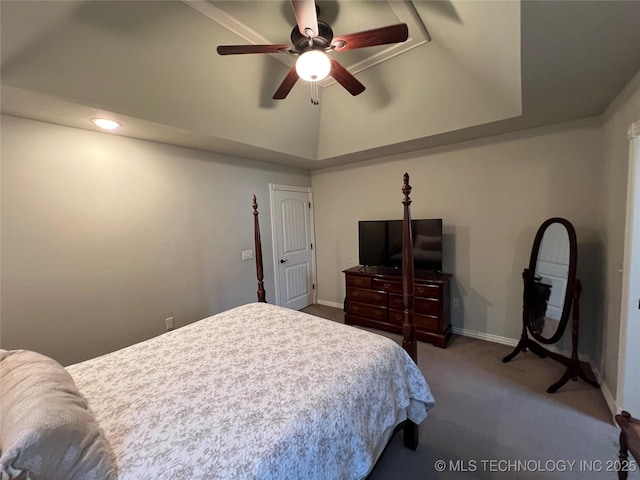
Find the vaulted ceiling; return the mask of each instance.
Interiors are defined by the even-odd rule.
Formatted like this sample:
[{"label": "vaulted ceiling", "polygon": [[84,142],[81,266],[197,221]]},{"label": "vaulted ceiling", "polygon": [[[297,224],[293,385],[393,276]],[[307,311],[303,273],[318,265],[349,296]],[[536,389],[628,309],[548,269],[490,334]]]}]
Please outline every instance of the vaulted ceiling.
[{"label": "vaulted ceiling", "polygon": [[323,82],[319,107],[311,104],[308,84],[299,80],[285,101],[271,98],[295,60],[289,54],[218,56],[215,49],[220,44],[287,43],[296,20],[289,1],[18,1],[1,0],[1,113],[87,129],[97,129],[88,120],[105,115],[123,123],[114,134],[209,150],[226,154],[315,169],[600,114],[640,67],[640,1],[458,1],[454,0],[318,1],[319,18],[329,23],[336,34],[351,33],[403,22],[410,26],[407,43],[331,53],[367,87],[364,93],[354,97],[335,82]]}]

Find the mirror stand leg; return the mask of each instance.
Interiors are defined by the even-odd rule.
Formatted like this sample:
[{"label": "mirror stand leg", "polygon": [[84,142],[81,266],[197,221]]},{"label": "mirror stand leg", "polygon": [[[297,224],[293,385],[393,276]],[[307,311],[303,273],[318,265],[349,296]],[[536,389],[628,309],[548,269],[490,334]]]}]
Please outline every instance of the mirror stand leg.
[{"label": "mirror stand leg", "polygon": [[570,379],[577,381],[578,377],[595,388],[600,388],[599,384],[591,377],[586,374],[578,355],[579,310],[579,300],[582,289],[580,281],[576,278],[573,294],[572,331],[572,353],[571,358],[561,362],[568,367],[562,378],[547,389],[547,393],[554,393]]},{"label": "mirror stand leg", "polygon": [[548,393],[554,393],[571,379],[575,381],[579,378],[596,388],[600,387],[597,381],[587,376],[579,360],[575,359],[570,362],[565,373],[558,382],[551,385],[547,390]]},{"label": "mirror stand leg", "polygon": [[527,335],[526,326],[523,322],[523,328],[520,339],[517,345],[511,354],[504,357],[502,361],[503,363],[507,363],[513,359],[518,353],[527,351],[527,348],[530,343],[528,336]]},{"label": "mirror stand leg", "polygon": [[546,358],[547,356],[547,350],[533,341],[529,339],[527,343],[529,347],[529,350],[541,358]]},{"label": "mirror stand leg", "polygon": [[516,347],[513,352],[503,358],[501,362],[506,363],[512,360],[518,353],[526,351],[526,342],[525,342],[521,339]]},{"label": "mirror stand leg", "polygon": [[517,345],[511,354],[508,355],[503,358],[502,362],[506,363],[512,360],[518,353],[522,352],[526,352],[527,349],[528,339],[526,327],[526,317],[523,309],[523,326],[520,339]]},{"label": "mirror stand leg", "polygon": [[592,378],[588,377],[582,368],[580,366],[580,369],[578,373],[578,376],[584,381],[592,386],[596,388],[600,388],[600,386],[598,382]]},{"label": "mirror stand leg", "polygon": [[504,357],[502,361],[503,363],[507,363],[513,359],[518,353],[522,352],[526,352],[528,349],[540,357],[545,359],[546,355],[545,350],[539,347],[538,344],[530,340],[527,334],[526,320],[523,317],[523,327],[520,340],[512,353]]},{"label": "mirror stand leg", "polygon": [[553,384],[547,389],[547,393],[554,393],[565,384],[569,381],[568,380],[574,376],[572,371],[573,369],[572,367],[568,367],[565,373],[558,382],[557,382]]},{"label": "mirror stand leg", "polygon": [[547,357],[545,349],[539,346],[538,344],[531,340],[524,334],[521,338],[518,344],[512,353],[504,357],[502,361],[503,363],[507,363],[513,359],[518,353],[527,351],[527,349],[537,355],[541,358]]}]

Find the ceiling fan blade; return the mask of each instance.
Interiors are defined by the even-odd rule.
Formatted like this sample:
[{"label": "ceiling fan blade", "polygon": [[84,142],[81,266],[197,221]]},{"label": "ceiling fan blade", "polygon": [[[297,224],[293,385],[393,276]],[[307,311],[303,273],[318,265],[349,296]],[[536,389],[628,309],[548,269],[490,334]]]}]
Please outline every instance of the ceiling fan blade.
[{"label": "ceiling fan blade", "polygon": [[278,100],[285,99],[299,78],[294,65],[283,81],[274,95],[273,98]]},{"label": "ceiling fan blade", "polygon": [[402,42],[406,41],[408,37],[408,28],[406,24],[405,23],[350,34],[334,36],[332,43],[336,51],[346,51],[365,47]]},{"label": "ceiling fan blade", "polygon": [[319,32],[315,0],[291,0],[291,2],[298,27],[301,34],[306,37],[317,37]]},{"label": "ceiling fan blade", "polygon": [[258,54],[281,53],[289,50],[293,47],[289,45],[275,45],[225,45],[217,47],[217,53],[220,55],[251,54]]},{"label": "ceiling fan blade", "polygon": [[355,96],[361,93],[365,90],[365,86],[361,83],[338,62],[334,59],[331,59],[331,68],[330,75],[348,91],[351,95]]}]

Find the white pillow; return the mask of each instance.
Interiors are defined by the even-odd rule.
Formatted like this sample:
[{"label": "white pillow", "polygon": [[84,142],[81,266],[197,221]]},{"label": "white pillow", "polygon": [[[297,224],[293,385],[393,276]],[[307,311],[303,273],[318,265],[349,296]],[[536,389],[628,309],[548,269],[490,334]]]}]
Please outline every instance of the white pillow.
[{"label": "white pillow", "polygon": [[24,350],[0,351],[0,389],[2,396],[0,407],[0,471],[2,480],[12,480],[19,477],[34,480],[117,480],[115,463],[110,448],[86,402],[78,390],[70,374],[56,361],[38,353]]}]

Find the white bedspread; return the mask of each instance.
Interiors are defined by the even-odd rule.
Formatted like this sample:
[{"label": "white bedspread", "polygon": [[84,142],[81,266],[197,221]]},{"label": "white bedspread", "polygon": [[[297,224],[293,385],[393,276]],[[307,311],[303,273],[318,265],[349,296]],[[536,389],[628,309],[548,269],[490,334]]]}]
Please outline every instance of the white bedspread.
[{"label": "white bedspread", "polygon": [[394,425],[407,417],[419,424],[435,402],[424,377],[404,350],[386,337],[301,313],[266,304],[256,303],[242,306],[110,354],[67,367],[96,416],[116,455],[120,480],[170,479],[332,479],[363,478],[370,472]]}]

